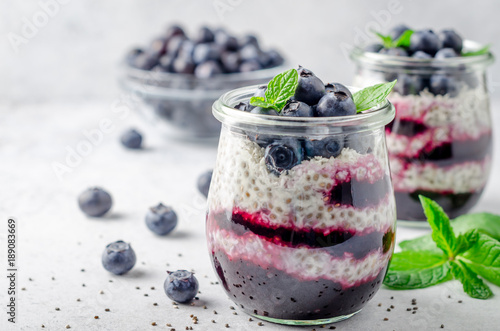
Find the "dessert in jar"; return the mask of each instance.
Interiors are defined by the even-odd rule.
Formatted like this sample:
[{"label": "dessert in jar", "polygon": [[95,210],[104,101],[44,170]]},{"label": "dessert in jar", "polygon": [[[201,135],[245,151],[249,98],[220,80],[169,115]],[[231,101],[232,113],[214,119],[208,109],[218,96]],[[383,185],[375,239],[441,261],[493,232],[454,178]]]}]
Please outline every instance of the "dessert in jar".
[{"label": "dessert in jar", "polygon": [[[208,196],[207,235],[210,256],[217,275],[228,296],[244,311],[259,318],[278,323],[300,325],[322,324],[347,318],[358,312],[376,293],[383,281],[394,246],[396,213],[384,135],[384,126],[394,118],[394,107],[376,89],[353,95],[351,90],[339,83],[325,84],[309,70],[299,67],[278,75],[266,86],[240,88],[224,94],[214,105],[214,114],[222,123],[217,159]],[[368,104],[355,103],[357,96],[377,97],[380,102]]]},{"label": "dessert in jar", "polygon": [[421,194],[438,202],[450,217],[454,218],[470,210],[478,201],[488,180],[492,157],[492,132],[489,99],[485,73],[487,67],[494,61],[489,49],[471,41],[464,41],[454,30],[443,30],[438,33],[428,30],[414,31],[403,25],[393,28],[388,36],[381,36],[384,44],[374,44],[353,50],[352,57],[357,66],[354,85],[364,86],[397,79],[397,83],[389,99],[396,109],[395,119],[386,128],[387,144],[397,206],[398,220],[426,221],[418,196]]}]

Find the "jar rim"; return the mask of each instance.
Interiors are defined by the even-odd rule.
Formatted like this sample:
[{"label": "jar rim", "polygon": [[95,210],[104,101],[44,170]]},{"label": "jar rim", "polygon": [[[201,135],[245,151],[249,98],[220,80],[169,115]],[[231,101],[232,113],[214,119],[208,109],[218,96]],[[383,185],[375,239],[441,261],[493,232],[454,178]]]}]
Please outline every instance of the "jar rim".
[{"label": "jar rim", "polygon": [[[249,100],[259,85],[255,85],[232,90],[222,95],[213,105],[213,114],[218,120],[224,124],[236,125],[250,125],[269,128],[276,127],[294,129],[300,130],[309,127],[319,126],[328,127],[362,127],[366,130],[377,127],[384,126],[393,120],[395,115],[395,110],[393,105],[387,100],[370,109],[354,115],[330,117],[296,117],[254,114],[234,108],[234,106],[240,102]],[[347,87],[352,91],[360,90],[359,88]]]},{"label": "jar rim", "polygon": [[[491,65],[494,61],[494,55],[490,52],[480,55],[439,59],[422,59],[403,56],[395,56],[365,51],[362,46],[356,46],[350,54],[350,56],[353,61],[382,68],[387,68],[411,70],[423,71],[428,70],[435,71],[441,69],[459,69],[463,70],[469,68],[478,67],[483,69]],[[464,40],[464,48],[473,51],[478,50],[485,45],[469,40]]]}]

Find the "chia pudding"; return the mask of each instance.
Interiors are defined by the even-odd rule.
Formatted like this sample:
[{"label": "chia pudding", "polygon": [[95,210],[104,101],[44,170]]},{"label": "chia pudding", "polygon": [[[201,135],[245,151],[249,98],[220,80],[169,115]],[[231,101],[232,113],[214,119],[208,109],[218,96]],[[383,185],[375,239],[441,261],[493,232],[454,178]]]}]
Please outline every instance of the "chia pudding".
[{"label": "chia pudding", "polygon": [[[444,30],[438,33],[427,30],[414,31],[408,46],[382,50],[375,53],[373,45],[364,50],[358,49],[352,55],[358,66],[354,82],[359,87],[396,79],[397,83],[389,98],[396,109],[396,117],[386,128],[388,150],[397,207],[397,215],[400,220],[422,221],[426,219],[417,196],[423,195],[437,201],[452,219],[465,213],[474,206],[480,197],[487,182],[491,166],[492,150],[492,132],[488,91],[486,86],[485,69],[494,60],[488,51],[474,55],[468,51],[481,49],[478,44],[468,41],[463,41],[453,30]],[[397,27],[389,33],[397,37],[397,30],[404,31],[403,27]],[[422,37],[428,44],[421,43]]]},{"label": "chia pudding", "polygon": [[[392,106],[388,103],[376,109],[356,115],[333,117],[288,117],[281,113],[277,115],[252,114],[232,108],[254,92],[250,87],[224,95],[214,106],[214,114],[223,124],[216,163],[208,198],[207,239],[214,268],[228,296],[247,313],[275,322],[290,324],[319,324],[346,318],[359,311],[374,295],[382,283],[393,250],[395,233],[395,204],[388,163],[383,126],[392,119]],[[288,147],[294,154],[293,165],[282,168],[276,167],[282,159],[270,160],[274,147]],[[335,147],[321,146],[332,153],[317,150],[311,152],[311,145],[326,140],[336,142]]]}]

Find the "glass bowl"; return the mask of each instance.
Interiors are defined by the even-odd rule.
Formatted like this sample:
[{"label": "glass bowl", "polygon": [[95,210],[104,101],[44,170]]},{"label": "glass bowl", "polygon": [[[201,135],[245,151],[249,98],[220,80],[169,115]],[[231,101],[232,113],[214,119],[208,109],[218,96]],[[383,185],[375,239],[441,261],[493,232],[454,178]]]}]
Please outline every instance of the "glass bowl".
[{"label": "glass bowl", "polygon": [[283,71],[287,68],[286,64],[271,68],[242,73],[221,74],[212,78],[204,79],[197,78],[192,75],[161,72],[142,70],[123,64],[120,69],[119,84],[127,93],[131,93],[134,98],[133,106],[151,123],[169,137],[181,140],[189,140],[198,141],[210,139],[216,140],[220,132],[220,124],[212,115],[212,103],[230,89],[257,84],[265,84],[277,74]]}]

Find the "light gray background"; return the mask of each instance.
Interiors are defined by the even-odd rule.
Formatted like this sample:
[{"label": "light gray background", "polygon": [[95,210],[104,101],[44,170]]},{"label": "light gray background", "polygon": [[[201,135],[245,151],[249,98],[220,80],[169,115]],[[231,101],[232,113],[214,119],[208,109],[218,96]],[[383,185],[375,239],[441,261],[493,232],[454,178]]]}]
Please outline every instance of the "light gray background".
[{"label": "light gray background", "polygon": [[[334,1],[314,0],[304,1],[274,0],[213,0],[197,1],[175,0],[148,0],[134,1],[112,0],[64,0],[57,13],[25,44],[15,53],[7,37],[9,32],[21,35],[25,18],[31,21],[42,10],[40,4],[58,0],[23,1],[1,0],[0,5],[0,96],[4,102],[70,101],[75,99],[108,98],[116,94],[115,73],[117,62],[131,45],[147,43],[170,22],[180,22],[192,31],[202,24],[227,27],[236,33],[255,32],[262,40],[265,45],[275,47],[283,51],[293,65],[300,64],[310,68],[326,80],[349,82],[352,76],[353,66],[343,53],[339,45],[352,45],[355,38],[359,38],[359,32],[377,26],[384,28],[403,22],[415,28],[431,28],[455,27],[464,37],[484,43],[493,43],[493,52],[500,53],[500,24],[496,24],[500,3],[493,0],[480,0],[472,2],[463,0],[449,1],[423,0],[419,1],[390,1],[386,0],[364,1]],[[493,90],[494,97],[499,94],[500,80],[500,66],[496,64],[490,69]],[[391,3],[398,3],[395,15],[390,13]]]}]

